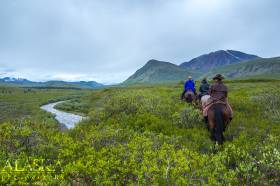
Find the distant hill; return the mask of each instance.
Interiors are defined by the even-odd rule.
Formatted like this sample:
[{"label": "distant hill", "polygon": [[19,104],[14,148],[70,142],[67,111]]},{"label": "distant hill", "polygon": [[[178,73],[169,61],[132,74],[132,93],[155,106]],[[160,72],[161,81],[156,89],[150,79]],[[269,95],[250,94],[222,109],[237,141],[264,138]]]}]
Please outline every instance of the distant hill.
[{"label": "distant hill", "polygon": [[123,84],[137,84],[141,83],[146,84],[144,83],[153,84],[160,83],[177,82],[181,80],[185,80],[189,75],[191,75],[195,78],[200,76],[200,73],[194,72],[171,63],[162,61],[158,61],[153,59],[153,60],[148,61],[143,67],[138,70],[131,76],[125,81],[124,80]]},{"label": "distant hill", "polygon": [[21,78],[5,77],[4,78],[0,78],[0,83],[8,83],[21,85],[34,84],[35,82],[30,81],[26,79]]},{"label": "distant hill", "polygon": [[222,67],[213,69],[212,71],[208,73],[210,77],[211,76],[217,73],[221,73],[222,74],[226,77],[230,79],[252,78],[261,78],[268,79],[266,78],[275,79],[280,79],[280,57],[275,57],[277,58],[262,58],[244,62],[236,64],[227,65]]},{"label": "distant hill", "polygon": [[105,86],[102,84],[98,83],[95,81],[83,81],[73,82],[57,81],[49,81],[44,83],[45,86],[55,87],[66,86],[72,86],[82,88],[99,88]]},{"label": "distant hill", "polygon": [[244,61],[246,61],[259,58],[258,56],[244,53],[239,51],[229,50],[220,50],[218,51],[209,53],[209,54],[202,55],[193,59],[188,62],[185,62],[180,65],[182,67],[191,70],[206,72],[215,68],[220,67],[226,65],[238,63]]},{"label": "distant hill", "polygon": [[102,84],[98,83],[94,81],[81,81],[75,82],[57,81],[38,82],[31,81],[26,79],[20,78],[4,77],[6,78],[0,78],[0,84],[10,85],[22,87],[66,87],[85,88],[99,88],[105,86]]}]

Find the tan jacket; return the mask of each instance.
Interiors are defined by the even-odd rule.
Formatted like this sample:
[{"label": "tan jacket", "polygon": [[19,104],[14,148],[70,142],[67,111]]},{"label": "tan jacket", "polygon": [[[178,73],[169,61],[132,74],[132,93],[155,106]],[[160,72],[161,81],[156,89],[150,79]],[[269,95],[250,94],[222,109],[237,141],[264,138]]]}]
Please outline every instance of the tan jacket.
[{"label": "tan jacket", "polygon": [[227,102],[227,98],[226,100],[228,93],[228,89],[226,85],[225,85],[221,82],[215,82],[214,84],[210,86],[210,95],[212,100]]},{"label": "tan jacket", "polygon": [[227,86],[226,86],[221,82],[215,82],[214,84],[210,86],[210,97],[207,101],[207,102],[203,107],[203,116],[207,116],[208,115],[208,111],[211,106],[216,103],[225,104],[227,108],[231,118],[233,117],[233,111],[227,100],[228,90]]}]

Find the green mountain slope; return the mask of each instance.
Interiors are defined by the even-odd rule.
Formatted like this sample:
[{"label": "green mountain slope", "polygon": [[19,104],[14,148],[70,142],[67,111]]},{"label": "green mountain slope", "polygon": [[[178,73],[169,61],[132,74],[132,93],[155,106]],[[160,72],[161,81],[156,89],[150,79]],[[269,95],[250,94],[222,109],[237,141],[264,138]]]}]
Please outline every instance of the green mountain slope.
[{"label": "green mountain slope", "polygon": [[143,67],[138,70],[131,76],[125,81],[124,80],[123,84],[153,84],[162,83],[177,82],[181,80],[185,80],[189,75],[191,75],[195,78],[200,76],[200,73],[194,72],[187,69],[182,68],[174,64],[167,62],[160,61],[154,60],[149,60]]},{"label": "green mountain slope", "polygon": [[222,74],[226,77],[230,79],[251,78],[263,78],[280,79],[280,57],[275,57],[277,58],[263,58],[249,61],[230,65],[228,65],[218,68],[213,69],[208,75],[211,76],[217,73],[221,73]]}]

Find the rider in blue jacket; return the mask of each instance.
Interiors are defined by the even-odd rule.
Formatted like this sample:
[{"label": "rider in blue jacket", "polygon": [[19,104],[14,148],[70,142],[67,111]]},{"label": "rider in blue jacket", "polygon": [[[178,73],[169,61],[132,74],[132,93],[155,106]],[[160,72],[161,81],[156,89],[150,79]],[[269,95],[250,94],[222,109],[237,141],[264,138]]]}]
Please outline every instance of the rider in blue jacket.
[{"label": "rider in blue jacket", "polygon": [[188,77],[188,82],[187,80],[184,86],[184,90],[181,96],[181,99],[183,99],[184,94],[189,90],[191,90],[195,95],[196,93],[195,85],[194,81],[193,81],[191,76]]}]

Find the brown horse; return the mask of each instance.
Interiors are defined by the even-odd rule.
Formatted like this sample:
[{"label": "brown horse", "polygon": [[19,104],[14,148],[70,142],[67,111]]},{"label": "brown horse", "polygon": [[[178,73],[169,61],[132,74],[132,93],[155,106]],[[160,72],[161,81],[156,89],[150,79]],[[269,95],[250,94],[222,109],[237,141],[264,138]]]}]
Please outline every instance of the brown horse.
[{"label": "brown horse", "polygon": [[219,144],[223,144],[224,140],[223,132],[224,132],[226,128],[230,121],[230,114],[227,109],[225,104],[213,104],[209,109],[207,113],[208,113],[208,122],[209,128],[211,135],[211,139],[218,142]]},{"label": "brown horse", "polygon": [[191,90],[187,90],[189,91],[186,91],[184,95],[184,99],[186,102],[192,104],[190,103],[195,103],[196,101],[196,96]]}]

